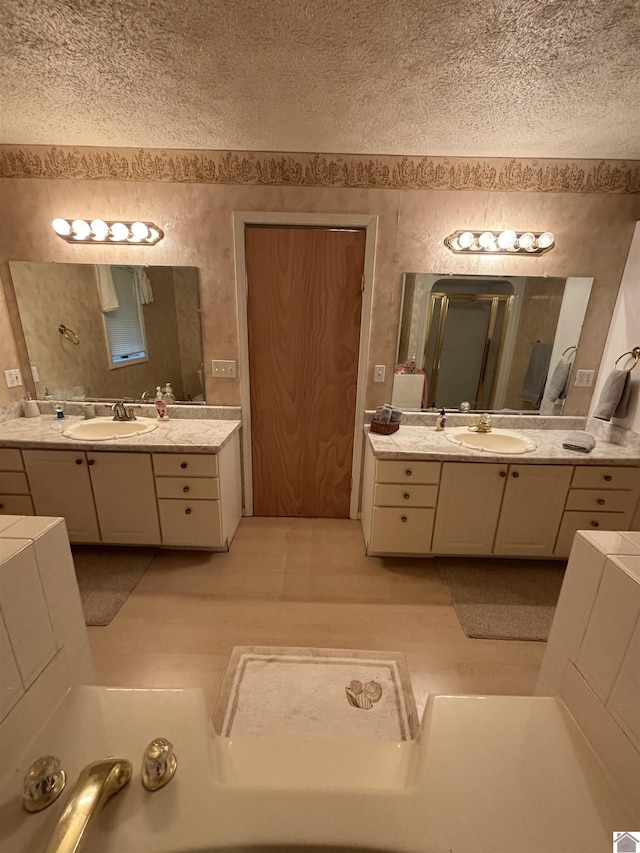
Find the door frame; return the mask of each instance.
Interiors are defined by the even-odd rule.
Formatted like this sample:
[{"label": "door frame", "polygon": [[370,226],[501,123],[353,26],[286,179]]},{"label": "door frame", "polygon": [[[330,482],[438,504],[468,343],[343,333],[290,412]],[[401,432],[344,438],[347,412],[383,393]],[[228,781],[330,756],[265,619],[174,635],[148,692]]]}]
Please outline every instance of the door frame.
[{"label": "door frame", "polygon": [[336,228],[357,228],[366,230],[362,305],[360,321],[360,334],[355,412],[353,431],[352,482],[349,517],[357,520],[360,501],[360,488],[364,437],[363,433],[371,321],[372,298],[378,216],[368,214],[338,214],[255,212],[240,211],[233,214],[239,355],[239,375],[241,404],[244,500],[243,514],[247,516],[253,515],[251,420],[247,302],[247,283],[245,249],[245,225],[310,226]]}]

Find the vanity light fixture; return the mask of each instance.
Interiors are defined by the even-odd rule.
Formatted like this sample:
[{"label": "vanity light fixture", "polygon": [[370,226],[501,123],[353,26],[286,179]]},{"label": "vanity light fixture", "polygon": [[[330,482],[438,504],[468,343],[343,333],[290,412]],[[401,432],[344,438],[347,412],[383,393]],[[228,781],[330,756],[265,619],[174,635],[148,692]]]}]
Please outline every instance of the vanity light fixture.
[{"label": "vanity light fixture", "polygon": [[53,230],[63,239],[70,243],[95,244],[153,245],[163,238],[164,232],[154,223],[141,221],[129,222],[109,222],[99,219],[92,220],[55,218],[52,223]]},{"label": "vanity light fixture", "polygon": [[554,235],[550,232],[517,232],[510,229],[500,231],[479,231],[459,230],[445,238],[444,243],[450,250],[456,253],[481,254],[485,253],[539,255],[549,251],[555,244]]}]

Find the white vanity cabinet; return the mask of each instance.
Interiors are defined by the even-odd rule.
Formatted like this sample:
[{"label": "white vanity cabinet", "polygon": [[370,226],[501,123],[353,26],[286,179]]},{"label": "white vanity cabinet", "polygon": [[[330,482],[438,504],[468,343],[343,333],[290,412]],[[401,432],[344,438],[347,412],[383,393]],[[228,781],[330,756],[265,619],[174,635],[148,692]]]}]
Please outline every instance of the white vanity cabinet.
[{"label": "white vanity cabinet", "polygon": [[0,514],[17,515],[33,515],[34,511],[30,493],[29,483],[25,470],[21,450],[12,448],[0,448]]},{"label": "white vanity cabinet", "polygon": [[160,544],[160,534],[150,454],[143,453],[95,452],[29,449],[23,451],[35,510],[38,515],[64,516],[67,526],[70,540],[74,542],[101,542],[113,544]]}]

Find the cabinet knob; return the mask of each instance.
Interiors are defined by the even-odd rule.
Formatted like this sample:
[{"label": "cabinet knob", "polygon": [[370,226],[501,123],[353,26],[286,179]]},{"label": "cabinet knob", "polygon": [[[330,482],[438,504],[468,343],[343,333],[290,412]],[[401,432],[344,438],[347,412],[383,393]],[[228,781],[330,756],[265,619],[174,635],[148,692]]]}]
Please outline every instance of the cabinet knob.
[{"label": "cabinet knob", "polygon": [[191,508],[186,508],[185,510],[185,514],[189,515],[192,512]]},{"label": "cabinet knob", "polygon": [[405,471],[405,475],[408,476],[412,476],[412,470],[410,469],[406,469]]},{"label": "cabinet knob", "polygon": [[600,523],[598,521],[592,520],[591,522],[591,526],[596,528],[599,527]]},{"label": "cabinet knob", "polygon": [[82,460],[81,458],[77,458],[75,461],[76,466],[77,465],[81,465],[82,464]]},{"label": "cabinet knob", "polygon": [[188,463],[186,462],[182,462],[180,465],[181,469],[186,469],[188,465]]},{"label": "cabinet knob", "polygon": [[604,475],[604,480],[608,482],[611,482],[612,480],[612,475]]},{"label": "cabinet knob", "polygon": [[402,523],[406,523],[408,520],[407,516],[403,516],[405,515],[401,516],[401,521]]},{"label": "cabinet knob", "polygon": [[500,477],[502,478],[506,478],[507,476],[507,472],[505,471],[500,471]]},{"label": "cabinet knob", "polygon": [[403,496],[405,500],[409,500],[410,498],[410,493],[406,493],[406,491]]},{"label": "cabinet knob", "polygon": [[598,499],[597,501],[598,505],[605,505],[605,500],[603,499]]},{"label": "cabinet knob", "polygon": [[93,466],[95,464],[95,460],[91,459],[87,461],[89,466]]},{"label": "cabinet knob", "polygon": [[184,485],[183,490],[184,493],[188,493],[190,489],[189,486],[185,486]]},{"label": "cabinet knob", "polygon": [[0,510],[4,509],[4,504],[0,504]]},{"label": "cabinet knob", "polygon": [[519,472],[515,471],[511,473],[513,478],[518,478],[519,476]]}]

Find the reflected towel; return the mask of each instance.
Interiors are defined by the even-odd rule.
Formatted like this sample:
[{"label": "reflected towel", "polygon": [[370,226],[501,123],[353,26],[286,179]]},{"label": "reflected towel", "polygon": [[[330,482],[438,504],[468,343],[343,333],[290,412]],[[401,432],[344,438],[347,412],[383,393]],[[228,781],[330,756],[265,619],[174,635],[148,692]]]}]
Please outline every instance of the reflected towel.
[{"label": "reflected towel", "polygon": [[547,384],[544,394],[544,398],[552,403],[566,398],[568,387],[568,383],[572,365],[572,359],[565,359],[563,356],[558,362]]},{"label": "reflected towel", "polygon": [[96,278],[100,308],[103,313],[115,310],[120,307],[110,265],[95,265],[94,269]]},{"label": "reflected towel", "polygon": [[144,268],[137,267],[134,274],[140,297],[141,305],[152,303],[154,299],[152,286]]},{"label": "reflected towel", "polygon": [[572,431],[567,434],[562,444],[563,447],[567,449],[588,453],[594,448],[596,442],[595,438],[591,434],[581,431]]},{"label": "reflected towel", "polygon": [[522,400],[539,406],[544,391],[553,347],[552,344],[544,344],[537,341],[532,347],[529,361],[523,382],[522,390],[520,395]]},{"label": "reflected towel", "polygon": [[601,392],[598,404],[592,416],[609,422],[613,417],[624,418],[627,413],[630,389],[630,370],[623,371],[614,369],[607,378]]}]

